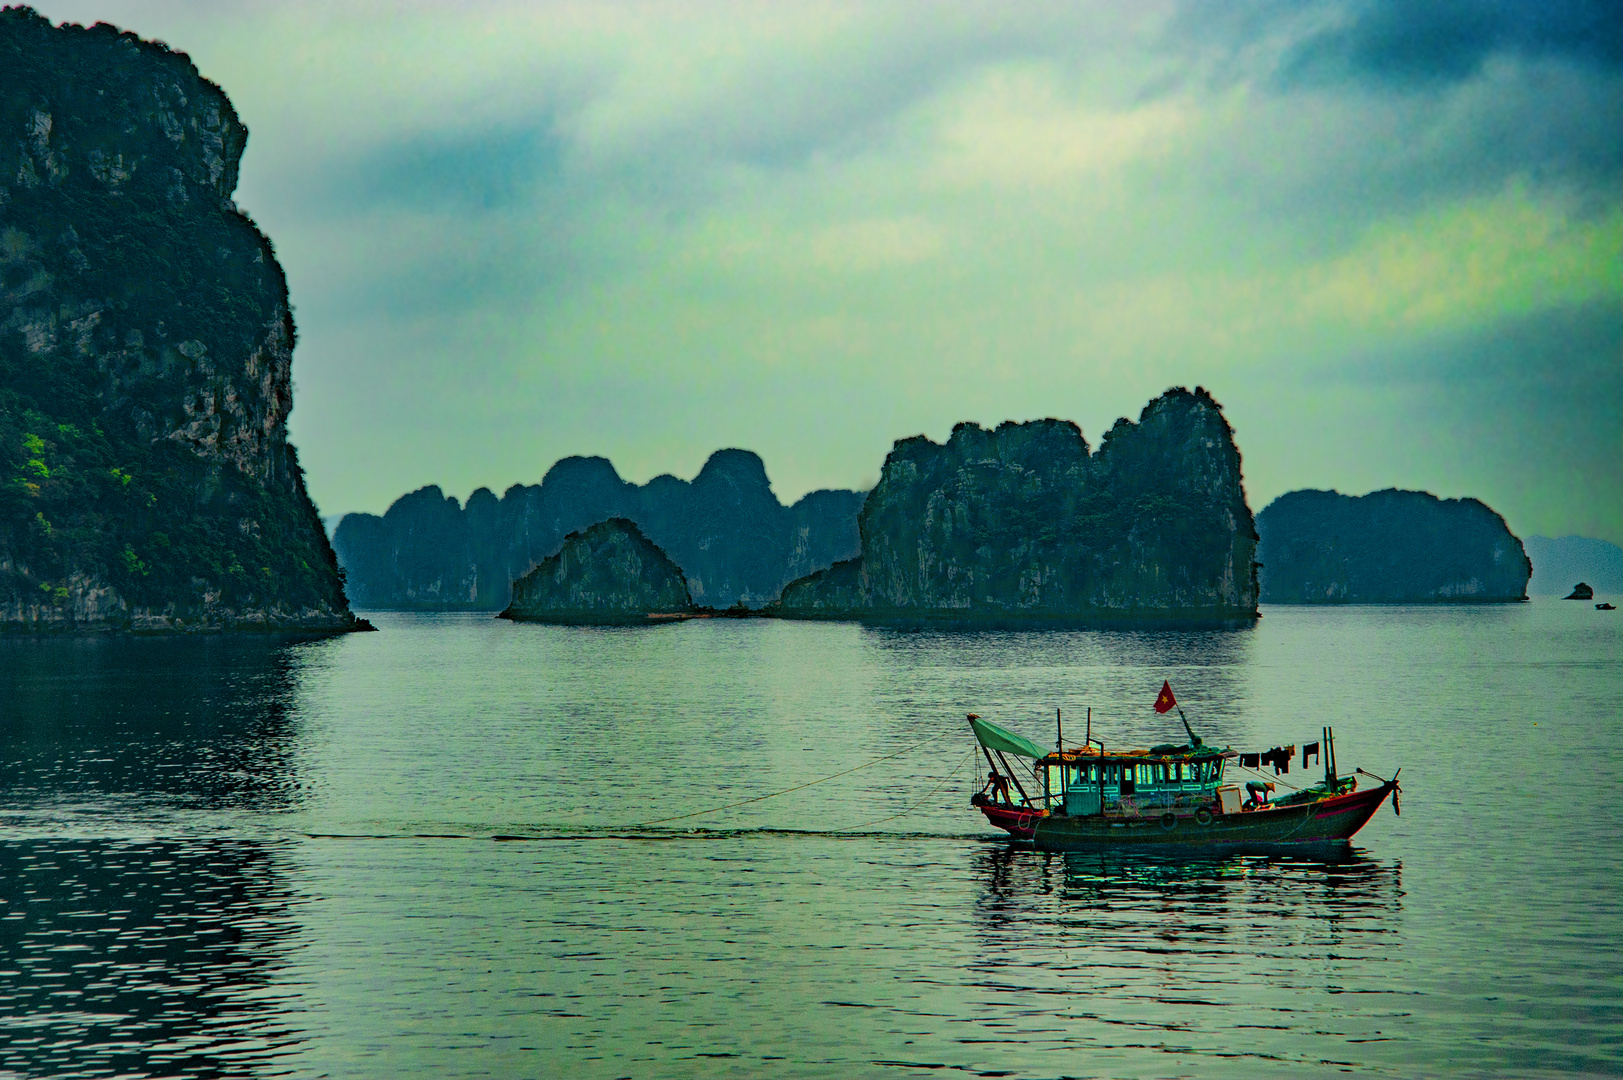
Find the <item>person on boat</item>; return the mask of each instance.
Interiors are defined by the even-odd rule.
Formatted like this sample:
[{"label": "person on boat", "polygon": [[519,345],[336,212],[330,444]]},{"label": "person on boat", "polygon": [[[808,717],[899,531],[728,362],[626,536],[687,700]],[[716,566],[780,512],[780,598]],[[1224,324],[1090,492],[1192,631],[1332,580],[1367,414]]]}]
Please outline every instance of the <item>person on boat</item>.
[{"label": "person on boat", "polygon": [[1006,803],[1012,802],[1008,780],[1000,774],[994,770],[989,776],[987,782],[981,790],[983,795],[990,791],[994,800],[1000,800]]}]

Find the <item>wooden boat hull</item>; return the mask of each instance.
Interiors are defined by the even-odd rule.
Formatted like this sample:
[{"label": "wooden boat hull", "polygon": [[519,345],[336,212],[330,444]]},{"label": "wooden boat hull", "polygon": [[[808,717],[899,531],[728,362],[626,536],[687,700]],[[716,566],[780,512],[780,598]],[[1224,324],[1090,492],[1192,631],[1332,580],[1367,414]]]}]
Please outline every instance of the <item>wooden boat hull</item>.
[{"label": "wooden boat hull", "polygon": [[980,796],[971,803],[980,809],[991,824],[1010,833],[1013,838],[1021,840],[1032,840],[1036,823],[1043,815],[1039,812],[1028,807],[1015,806],[989,801]]},{"label": "wooden boat hull", "polygon": [[1096,815],[1074,817],[1058,814],[1037,817],[1032,823],[1029,837],[1038,849],[1057,851],[1089,851],[1127,848],[1157,850],[1246,851],[1345,844],[1370,818],[1397,785],[1389,781],[1381,786],[1293,806],[1275,807],[1231,814],[1201,815],[1203,823],[1194,816],[1158,814],[1148,810],[1143,817],[1126,819]]}]

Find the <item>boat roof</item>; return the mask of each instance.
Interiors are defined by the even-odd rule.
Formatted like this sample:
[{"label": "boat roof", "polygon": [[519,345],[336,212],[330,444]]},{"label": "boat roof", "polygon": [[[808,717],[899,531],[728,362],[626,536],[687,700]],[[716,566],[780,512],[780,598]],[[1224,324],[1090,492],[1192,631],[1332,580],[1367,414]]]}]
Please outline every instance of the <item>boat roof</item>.
[{"label": "boat roof", "polygon": [[1066,748],[1063,752],[1049,752],[1041,761],[1051,763],[1066,762],[1087,759],[1146,761],[1156,762],[1238,757],[1238,752],[1226,747],[1220,748],[1205,746],[1193,747],[1189,746],[1179,747],[1169,751],[1159,747],[1149,749],[1129,748],[1103,750],[1094,746]]},{"label": "boat roof", "polygon": [[1022,736],[983,719],[974,714],[969,714],[968,721],[980,745],[993,750],[1009,753],[1039,761],[1053,763],[1091,758],[1107,760],[1154,761],[1184,761],[1202,759],[1237,757],[1237,752],[1225,747],[1221,749],[1200,744],[1177,746],[1166,744],[1144,749],[1127,748],[1107,750],[1091,745],[1052,752]]}]

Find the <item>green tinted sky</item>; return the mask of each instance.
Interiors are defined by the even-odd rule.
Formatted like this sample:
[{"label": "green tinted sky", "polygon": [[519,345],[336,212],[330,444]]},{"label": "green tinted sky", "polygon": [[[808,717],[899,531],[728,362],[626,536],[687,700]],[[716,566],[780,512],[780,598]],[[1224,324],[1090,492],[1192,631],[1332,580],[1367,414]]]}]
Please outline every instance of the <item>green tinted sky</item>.
[{"label": "green tinted sky", "polygon": [[1599,3],[1256,3],[1217,4],[309,4],[43,3],[50,18],[111,21],[184,51],[228,92],[252,132],[237,198],[273,239],[288,273],[299,328],[293,432],[322,512],[381,511],[400,493],[433,482],[456,494],[537,480],[558,456],[603,453],[630,479],[693,474],[714,448],[756,449],[785,501],[813,487],[869,485],[894,439],[922,432],[941,440],[958,420],[1075,418],[1092,441],[1171,384],[1209,387],[1236,428],[1253,509],[1288,489],[1409,487],[1484,498],[1521,534],[1579,532],[1623,543],[1623,7]]}]

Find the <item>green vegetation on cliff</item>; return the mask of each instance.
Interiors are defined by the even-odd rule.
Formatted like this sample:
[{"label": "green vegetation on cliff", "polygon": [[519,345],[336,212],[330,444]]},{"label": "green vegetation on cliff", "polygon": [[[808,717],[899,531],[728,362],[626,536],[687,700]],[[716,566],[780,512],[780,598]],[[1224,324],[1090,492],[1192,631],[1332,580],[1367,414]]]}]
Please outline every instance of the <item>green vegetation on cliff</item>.
[{"label": "green vegetation on cliff", "polygon": [[570,534],[559,551],[512,584],[512,604],[499,616],[520,621],[603,624],[635,624],[648,622],[650,615],[690,614],[695,610],[683,571],[632,522],[623,518],[611,518],[580,532]]},{"label": "green vegetation on cliff", "polygon": [[1253,560],[1256,536],[1241,482],[1240,456],[1218,405],[1205,391],[1177,388],[1148,404],[1137,423],[1120,419],[1092,455],[1077,425],[1064,421],[1007,422],[992,431],[961,423],[944,446],[920,436],[897,442],[860,514],[861,556],[788,585],[774,611],[788,617],[971,621],[1225,621],[1254,617],[1257,597]]},{"label": "green vegetation on cliff", "polygon": [[294,331],[282,272],[268,241],[230,200],[247,134],[221,89],[201,77],[186,56],[108,26],[56,28],[26,8],[0,11],[0,378],[0,627],[43,629],[261,626],[334,630],[350,624],[337,566],[286,438]]}]

